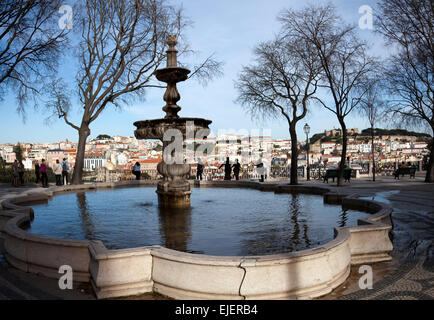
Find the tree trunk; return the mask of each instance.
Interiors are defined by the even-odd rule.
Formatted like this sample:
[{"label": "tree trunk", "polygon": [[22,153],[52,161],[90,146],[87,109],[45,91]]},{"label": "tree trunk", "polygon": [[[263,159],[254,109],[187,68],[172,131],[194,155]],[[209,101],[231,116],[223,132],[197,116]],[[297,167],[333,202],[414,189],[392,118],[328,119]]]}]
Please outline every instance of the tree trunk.
[{"label": "tree trunk", "polygon": [[342,147],[341,160],[338,172],[337,186],[343,186],[344,184],[344,178],[343,176],[346,158],[347,144],[347,133],[346,126],[344,120],[344,118],[340,117],[338,117],[339,122],[341,126],[342,132]]},{"label": "tree trunk", "polygon": [[84,165],[84,161],[86,142],[87,139],[90,134],[90,130],[88,125],[82,123],[82,124],[79,131],[79,139],[77,148],[76,161],[74,167],[74,169],[71,183],[76,185],[78,184],[82,184],[83,169]]},{"label": "tree trunk", "polygon": [[431,141],[431,145],[429,159],[427,163],[426,172],[425,182],[431,183],[434,182],[434,126],[433,129],[433,137]]},{"label": "tree trunk", "polygon": [[290,125],[290,130],[289,128],[291,140],[291,157],[290,178],[290,184],[293,185],[297,185],[298,183],[298,176],[297,172],[298,162],[298,157],[297,140],[297,136],[296,132],[295,125]]},{"label": "tree trunk", "polygon": [[371,142],[372,160],[372,167],[373,177],[373,181],[375,181],[376,168],[375,161],[375,154],[374,137],[374,129],[375,128],[371,127]]}]

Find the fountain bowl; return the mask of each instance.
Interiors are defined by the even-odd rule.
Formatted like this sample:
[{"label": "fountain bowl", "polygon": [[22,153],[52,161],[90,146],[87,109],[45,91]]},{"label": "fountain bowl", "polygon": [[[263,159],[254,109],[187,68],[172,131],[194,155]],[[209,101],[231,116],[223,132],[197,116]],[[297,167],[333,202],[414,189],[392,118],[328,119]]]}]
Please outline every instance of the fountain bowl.
[{"label": "fountain bowl", "polygon": [[134,133],[137,139],[157,139],[162,140],[165,132],[169,129],[177,129],[181,131],[185,140],[187,133],[187,122],[192,122],[194,125],[194,138],[199,130],[205,129],[209,129],[209,125],[213,122],[211,120],[207,120],[202,118],[192,118],[164,118],[149,120],[137,121],[133,123],[137,128]]},{"label": "fountain bowl", "polygon": [[159,69],[154,72],[154,73],[158,80],[159,80],[166,83],[175,83],[187,80],[190,70],[180,67],[168,67],[166,68]]}]

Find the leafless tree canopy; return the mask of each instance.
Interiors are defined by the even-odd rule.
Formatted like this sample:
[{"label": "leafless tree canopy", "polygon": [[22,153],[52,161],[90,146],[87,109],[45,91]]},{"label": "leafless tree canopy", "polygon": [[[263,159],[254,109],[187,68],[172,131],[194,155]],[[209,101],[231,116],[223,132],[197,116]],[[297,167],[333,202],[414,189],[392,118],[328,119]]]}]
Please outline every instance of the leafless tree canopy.
[{"label": "leafless tree canopy", "polygon": [[386,105],[385,94],[385,79],[379,74],[374,78],[368,78],[364,83],[362,90],[366,92],[360,101],[360,105],[358,109],[359,113],[367,119],[369,123],[371,128],[373,128],[380,122],[386,120],[385,113],[384,113]]},{"label": "leafless tree canopy", "polygon": [[355,33],[355,27],[344,22],[336,13],[336,9],[331,4],[322,6],[309,6],[299,11],[287,10],[282,13],[279,18],[285,25],[288,33],[312,43],[316,49],[313,54],[318,54],[322,67],[323,80],[320,87],[328,88],[335,104],[331,106],[321,99],[317,99],[325,108],[336,114],[340,118],[345,118],[358,104],[365,92],[360,90],[367,75],[374,67],[372,58],[367,55],[366,51],[367,47],[366,43],[360,40]]},{"label": "leafless tree canopy", "polygon": [[281,39],[277,39],[273,41],[261,43],[254,51],[255,57],[255,64],[243,67],[242,71],[236,84],[239,94],[238,101],[245,106],[247,111],[255,117],[262,117],[266,118],[283,116],[290,122],[293,120],[299,120],[304,117],[307,111],[307,102],[316,92],[318,80],[318,64],[315,65],[314,57],[310,56],[308,61],[304,60],[304,57],[298,54],[301,50],[301,46],[298,47]]},{"label": "leafless tree canopy", "polygon": [[291,184],[297,184],[297,156],[298,158],[296,127],[297,122],[304,118],[307,112],[310,99],[316,93],[318,86],[320,67],[318,59],[312,54],[312,48],[309,42],[303,41],[295,41],[290,38],[277,37],[275,40],[259,44],[254,51],[255,63],[249,66],[244,66],[235,85],[239,93],[238,100],[253,117],[265,118],[284,117],[287,121],[292,142],[291,167]]},{"label": "leafless tree canopy", "polygon": [[412,66],[413,65],[407,55],[402,52],[393,56],[389,61],[389,67],[386,72],[388,80],[388,86],[390,94],[390,111],[395,120],[409,126],[430,126],[434,133],[434,106],[432,81],[433,75],[431,70],[431,74],[425,73],[424,80],[420,77],[422,73],[427,71],[425,63]]},{"label": "leafless tree canopy", "polygon": [[395,44],[398,52],[392,55],[389,61],[389,67],[386,73],[389,80],[389,88],[393,98],[392,110],[401,120],[410,124],[421,123],[429,124],[434,131],[434,89],[433,85],[434,75],[434,3],[429,0],[414,1],[410,0],[392,0],[380,2],[381,15],[378,16],[379,26],[379,31],[388,39],[391,44]]},{"label": "leafless tree canopy", "polygon": [[[380,13],[377,18],[380,33],[384,35],[391,45],[395,45],[396,52],[390,57],[386,76],[388,80],[388,86],[391,99],[390,110],[397,120],[410,125],[422,125],[426,127],[430,127],[434,137],[434,89],[433,85],[434,75],[434,2],[430,0],[384,0],[379,2]],[[426,182],[434,182],[434,143],[431,143],[431,153],[427,171]]]},{"label": "leafless tree canopy", "polygon": [[[335,114],[341,126],[343,134],[343,146],[340,163],[344,164],[346,159],[347,131],[346,133],[345,117],[349,114],[358,106],[366,91],[363,87],[364,80],[375,67],[372,58],[366,54],[367,45],[358,38],[355,32],[355,26],[348,25],[337,15],[334,7],[330,4],[327,5],[310,5],[298,11],[292,10],[285,10],[279,17],[289,37],[294,37],[308,42],[314,46],[313,54],[319,57],[321,68],[322,80],[319,86],[326,89],[333,101],[331,105],[317,96],[313,96],[322,106]],[[338,180],[340,186],[343,182],[343,166],[342,164]]]},{"label": "leafless tree canopy", "polygon": [[380,121],[384,120],[385,101],[384,100],[384,80],[380,77],[367,79],[364,85],[362,90],[366,90],[366,94],[364,96],[360,101],[359,112],[363,117],[367,118],[370,125],[371,145],[372,166],[373,180],[375,182],[375,172],[376,168],[375,159],[375,127],[378,123]]},{"label": "leafless tree canopy", "polygon": [[[153,77],[154,72],[166,60],[167,40],[169,35],[181,36],[183,31],[189,22],[184,18],[181,10],[174,7],[166,0],[133,0],[129,1],[119,0],[83,0],[83,6],[78,13],[78,29],[80,33],[80,44],[76,54],[78,58],[77,87],[77,96],[83,108],[81,122],[75,124],[69,119],[71,103],[64,99],[70,99],[64,94],[56,81],[50,90],[51,100],[46,104],[59,118],[63,118],[67,124],[78,131],[79,139],[76,163],[73,178],[73,183],[80,183],[81,179],[86,139],[90,134],[90,124],[97,119],[107,106],[113,105],[121,107],[134,99],[140,99],[144,97],[145,89],[153,87],[163,87]],[[200,70],[193,70],[192,75],[197,76],[207,76],[209,80],[220,71],[221,64],[211,57],[198,66]],[[181,42],[179,49],[182,53],[190,53],[189,46]]]},{"label": "leafless tree canopy", "polygon": [[87,14],[82,20],[82,40],[80,44],[80,68],[77,78],[80,100],[85,109],[83,120],[89,124],[95,120],[108,103],[118,104],[125,101],[129,94],[144,94],[144,88],[151,86],[150,81],[153,72],[164,59],[167,36],[172,33],[179,33],[179,29],[182,25],[181,16],[171,7],[166,6],[164,2],[148,0],[138,1],[119,1],[87,0],[85,5]]},{"label": "leafless tree canopy", "polygon": [[24,111],[24,107],[31,97],[39,94],[45,78],[55,70],[57,59],[66,40],[66,30],[59,29],[58,22],[58,10],[61,4],[61,0],[1,0],[0,5],[0,100],[6,94],[8,89],[14,90],[19,104],[18,111]]}]

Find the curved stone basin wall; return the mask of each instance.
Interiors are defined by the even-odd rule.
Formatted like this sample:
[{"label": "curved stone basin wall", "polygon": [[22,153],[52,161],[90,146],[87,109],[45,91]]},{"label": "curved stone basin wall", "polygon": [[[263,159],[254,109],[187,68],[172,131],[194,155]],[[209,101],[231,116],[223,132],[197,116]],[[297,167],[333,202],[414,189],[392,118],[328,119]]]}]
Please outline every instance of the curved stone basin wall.
[{"label": "curved stone basin wall", "polygon": [[344,195],[331,192],[326,188],[318,187],[266,184],[244,181],[214,181],[194,182],[197,187],[244,187],[280,193],[302,193],[321,194],[326,202],[341,203],[344,207],[372,212],[368,218],[358,220],[358,226],[352,227],[335,228],[335,238],[326,244],[310,249],[282,254],[258,256],[239,256],[227,257],[185,253],[158,246],[153,246],[116,250],[108,250],[101,241],[72,240],[51,238],[28,233],[20,227],[33,220],[33,209],[22,206],[27,203],[37,201],[45,201],[56,193],[81,190],[142,185],[156,185],[156,182],[142,181],[130,181],[126,182],[89,184],[76,186],[53,187],[42,193],[31,193],[4,200],[0,203],[6,211],[0,212],[0,231],[4,240],[5,257],[10,264],[23,271],[40,274],[53,278],[59,278],[58,270],[61,265],[70,265],[74,272],[74,280],[91,283],[98,298],[107,298],[134,295],[153,291],[178,299],[305,299],[317,297],[328,293],[345,281],[349,274],[351,265],[392,260],[388,253],[393,249],[389,236],[392,226],[391,215],[392,209],[384,203],[360,199],[355,195]]}]

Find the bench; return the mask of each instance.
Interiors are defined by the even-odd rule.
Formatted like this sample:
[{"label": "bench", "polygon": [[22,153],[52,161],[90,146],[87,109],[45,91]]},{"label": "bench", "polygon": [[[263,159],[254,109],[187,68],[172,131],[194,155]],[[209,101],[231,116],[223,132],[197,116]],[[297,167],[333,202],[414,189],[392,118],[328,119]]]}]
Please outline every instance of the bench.
[{"label": "bench", "polygon": [[[335,178],[338,178],[338,169],[330,169],[328,170],[327,170],[325,175],[324,176],[324,181],[322,182],[327,182],[328,184],[328,179],[331,178],[333,179],[333,183]],[[344,169],[343,176],[345,180],[343,181],[347,182],[350,182],[352,169],[348,168],[346,169]]]},{"label": "bench", "polygon": [[408,167],[404,168],[399,168],[396,170],[395,170],[393,174],[396,180],[398,178],[399,181],[399,175],[403,176],[407,174],[412,178],[412,177],[415,178],[416,168],[414,167]]}]

